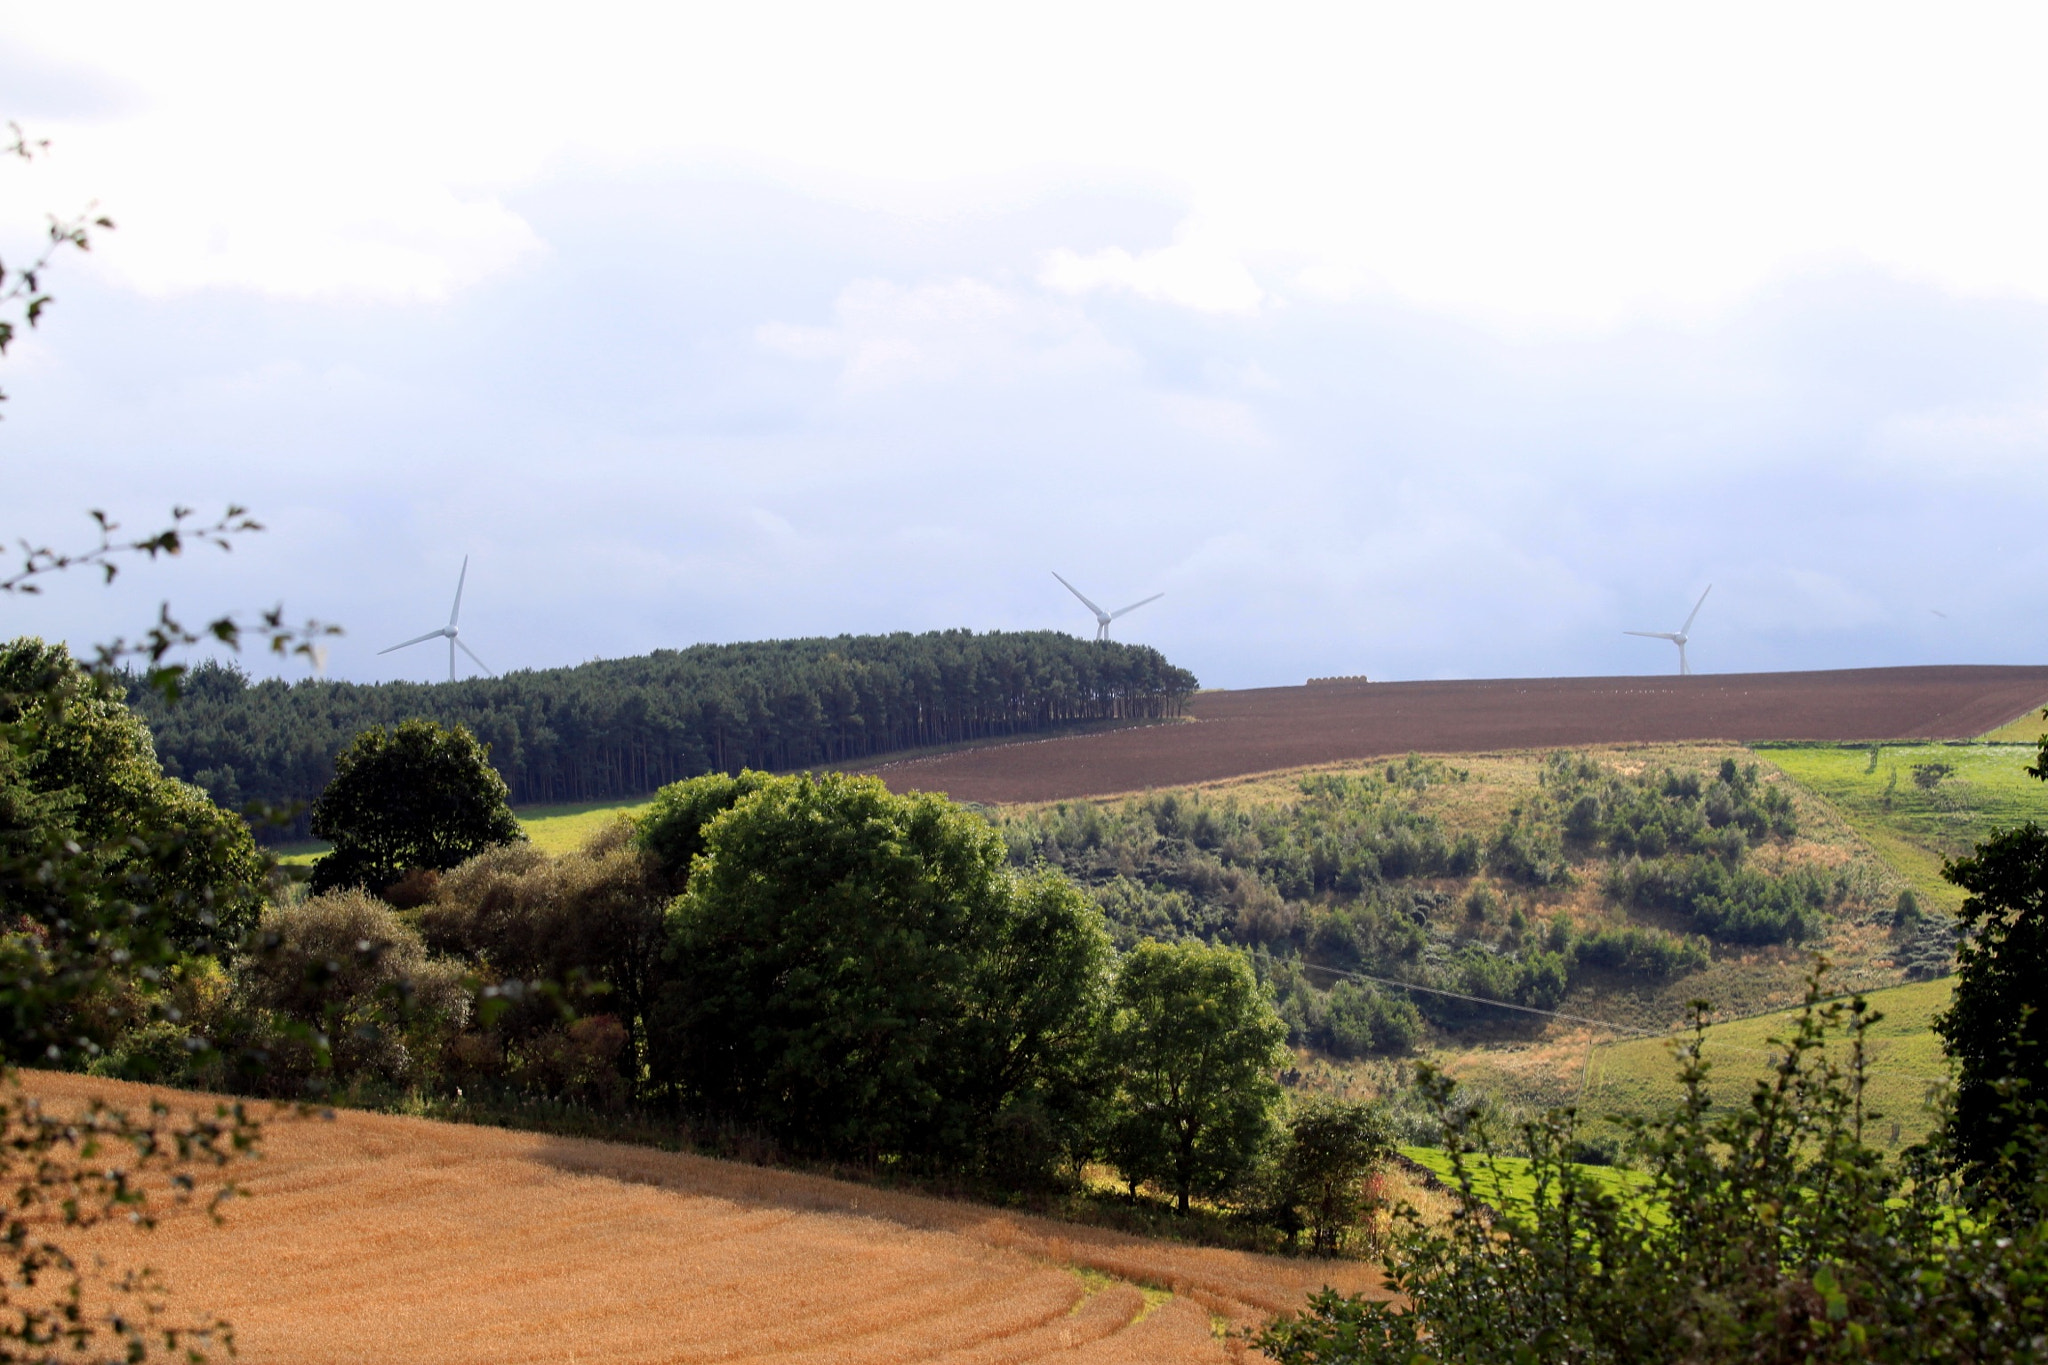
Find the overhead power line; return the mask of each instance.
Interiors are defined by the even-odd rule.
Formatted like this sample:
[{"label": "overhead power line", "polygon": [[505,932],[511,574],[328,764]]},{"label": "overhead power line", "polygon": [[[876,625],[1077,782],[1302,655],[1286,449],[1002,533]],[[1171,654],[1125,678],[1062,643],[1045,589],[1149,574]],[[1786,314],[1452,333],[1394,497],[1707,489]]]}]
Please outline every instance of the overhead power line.
[{"label": "overhead power line", "polygon": [[1332,975],[1510,1010],[1569,1021],[1642,1037],[1669,1036],[1667,1031],[1651,1030],[1555,1011],[1526,1006],[1473,995],[1304,962],[1304,969],[1326,972]]}]

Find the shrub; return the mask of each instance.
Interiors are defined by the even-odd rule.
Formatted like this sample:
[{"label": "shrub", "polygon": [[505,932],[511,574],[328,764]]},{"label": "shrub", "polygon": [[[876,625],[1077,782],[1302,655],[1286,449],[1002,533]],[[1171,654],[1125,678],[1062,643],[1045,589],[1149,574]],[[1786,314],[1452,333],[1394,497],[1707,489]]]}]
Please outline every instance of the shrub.
[{"label": "shrub", "polygon": [[434,951],[461,955],[491,982],[546,983],[553,991],[524,993],[493,1022],[494,1031],[511,1042],[558,1027],[563,1000],[573,1008],[611,1016],[626,1035],[615,1056],[626,1091],[633,1092],[642,1069],[647,1019],[668,977],[665,879],[651,855],[636,845],[632,824],[622,819],[601,828],[573,853],[552,858],[522,843],[492,849],[443,874],[416,921],[427,945]]},{"label": "shrub", "polygon": [[1310,1251],[1321,1256],[1334,1256],[1371,1209],[1366,1181],[1393,1154],[1393,1132],[1382,1114],[1371,1105],[1316,1096],[1298,1101],[1288,1114],[1278,1161],[1277,1223],[1288,1232],[1291,1246],[1301,1230],[1310,1233]]},{"label": "shrub", "polygon": [[524,1040],[506,1061],[505,1074],[514,1086],[601,1110],[618,1110],[629,1097],[628,1081],[619,1065],[630,1041],[627,1028],[613,1015],[582,1016],[565,1026],[552,1027]]},{"label": "shrub", "polygon": [[[2048,1329],[2048,1198],[2037,1185],[2021,1204],[1980,1203],[1969,1220],[1956,1217],[1964,1189],[1921,1152],[1899,1167],[1862,1141],[1864,1034],[1874,1018],[1861,1002],[1820,1006],[1817,972],[1806,1009],[1771,1078],[1760,1082],[1748,1104],[1714,1112],[1707,1097],[1704,1025],[1681,1056],[1682,1103],[1658,1122],[1634,1126],[1631,1153],[1644,1174],[1639,1188],[1618,1193],[1573,1162],[1581,1154],[1575,1114],[1564,1109],[1520,1127],[1528,1193],[1502,1193],[1485,1177],[1496,1142],[1483,1112],[1458,1109],[1448,1080],[1431,1074],[1423,1082],[1453,1157],[1457,1202],[1448,1220],[1431,1226],[1410,1211],[1386,1258],[1393,1303],[1318,1293],[1305,1313],[1272,1322],[1257,1344],[1280,1365],[1450,1365],[1454,1362],[1586,1362],[1590,1365],[1805,1365],[1809,1362],[2035,1360]],[[1848,1067],[1831,1064],[1826,1039],[1847,1031]]]},{"label": "shrub", "polygon": [[[315,895],[295,905],[268,907],[260,924],[256,949],[235,964],[241,1004],[259,1016],[243,1026],[265,1032],[262,1014],[314,1030],[331,1044],[333,1069],[342,1077],[361,1076],[396,1082],[431,1078],[445,1043],[468,1022],[471,1000],[460,963],[429,957],[420,938],[388,905],[358,889]],[[277,1069],[272,1081],[307,1080],[317,1059],[303,1036],[269,1026],[279,1057],[298,1059]]]},{"label": "shrub", "polygon": [[1486,851],[1485,866],[1495,875],[1530,886],[1547,886],[1568,881],[1571,873],[1563,855],[1559,832],[1517,808],[1503,825]]},{"label": "shrub", "polygon": [[1675,936],[1657,929],[1633,925],[1604,927],[1572,940],[1572,954],[1576,963],[1660,981],[1706,968],[1711,956],[1701,940]]},{"label": "shrub", "polygon": [[1633,860],[1610,869],[1605,890],[1617,900],[1629,905],[1676,910],[1689,916],[1703,932],[1726,941],[1755,944],[1796,943],[1817,935],[1825,924],[1825,912],[1843,893],[1837,880],[1811,868],[1799,868],[1778,877],[1747,868],[1733,867],[1715,857],[1696,856],[1661,860]]}]

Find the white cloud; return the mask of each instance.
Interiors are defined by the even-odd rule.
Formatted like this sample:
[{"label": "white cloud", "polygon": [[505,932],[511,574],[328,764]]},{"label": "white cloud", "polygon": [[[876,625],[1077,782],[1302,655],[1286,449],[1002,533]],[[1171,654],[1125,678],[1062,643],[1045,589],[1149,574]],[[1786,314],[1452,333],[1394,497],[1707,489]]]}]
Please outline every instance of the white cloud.
[{"label": "white cloud", "polygon": [[590,3],[566,26],[555,11],[511,5],[160,5],[111,2],[11,14],[8,41],[64,80],[121,90],[121,99],[39,128],[59,141],[68,201],[97,197],[139,230],[111,248],[136,286],[165,291],[220,284],[290,293],[438,299],[531,257],[537,244],[513,197],[563,170],[615,175],[707,165],[935,223],[1085,186],[1139,185],[1188,212],[1181,239],[1035,243],[1060,289],[1117,289],[1206,311],[1245,311],[1278,287],[1259,262],[1284,263],[1291,287],[1312,293],[1378,291],[1506,324],[1600,324],[1642,309],[1714,310],[1793,261],[1862,260],[1959,290],[2048,298],[2048,182],[2032,173],[2048,141],[2048,92],[2034,68],[2048,13],[2018,3],[1946,7],[1939,16],[1851,4],[1731,4],[1697,11],[1626,3],[1278,4],[1257,14],[1053,0],[1029,12],[926,4],[679,7]]},{"label": "white cloud", "polygon": [[2009,496],[2036,493],[2048,480],[2048,409],[2036,404],[1968,408],[1948,406],[1931,411],[1903,413],[1887,417],[1873,430],[1869,453],[1874,460],[1901,472],[1950,478],[1960,474],[1995,481]]},{"label": "white cloud", "polygon": [[1158,400],[1168,419],[1181,429],[1211,441],[1240,447],[1263,448],[1272,444],[1253,409],[1247,404],[1238,400],[1195,394],[1165,394]]},{"label": "white cloud", "polygon": [[1254,311],[1267,296],[1237,253],[1193,224],[1185,224],[1169,246],[1136,254],[1117,246],[1085,255],[1063,248],[1048,253],[1039,278],[1045,286],[1075,296],[1101,289],[1122,290],[1150,300],[1171,303],[1203,312],[1238,313]]},{"label": "white cloud", "polygon": [[857,281],[839,294],[829,327],[770,322],[755,329],[756,341],[767,350],[798,360],[840,360],[842,389],[853,394],[909,384],[937,384],[971,376],[1011,382],[1029,375],[1120,368],[1130,359],[1105,342],[1079,309],[969,278],[911,286],[878,279]]}]

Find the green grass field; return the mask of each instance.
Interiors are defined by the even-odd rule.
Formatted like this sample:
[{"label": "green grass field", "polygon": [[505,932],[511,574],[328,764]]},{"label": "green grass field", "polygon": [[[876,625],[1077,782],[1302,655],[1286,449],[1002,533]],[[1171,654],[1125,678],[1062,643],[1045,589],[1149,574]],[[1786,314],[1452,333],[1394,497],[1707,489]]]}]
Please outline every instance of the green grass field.
[{"label": "green grass field", "polygon": [[[1474,1195],[1491,1207],[1506,1213],[1533,1204],[1537,1189],[1527,1158],[1502,1155],[1490,1156],[1469,1153],[1465,1159],[1468,1171],[1472,1173]],[[1647,1182],[1644,1174],[1624,1167],[1598,1166],[1578,1166],[1578,1170],[1609,1194],[1627,1198]],[[1398,1150],[1402,1156],[1430,1171],[1447,1185],[1457,1186],[1451,1154],[1440,1148],[1402,1145]]]},{"label": "green grass field", "polygon": [[[632,816],[652,804],[645,800],[537,806],[515,809],[515,814],[530,841],[542,851],[555,855],[572,851],[609,821],[621,815]],[[311,841],[278,847],[280,861],[288,865],[309,865],[330,849],[327,843]]]},{"label": "green grass field", "polygon": [[[1813,746],[1759,747],[1759,755],[1829,803],[1895,873],[1910,883],[1926,902],[1952,912],[1961,904],[1961,893],[1940,878],[1943,860],[1964,854],[1995,828],[2048,818],[2048,786],[2022,772],[2036,752],[2030,747],[2002,744],[1934,744],[1851,747]],[[1929,765],[1945,765],[1952,771],[1928,788],[1916,780]]]},{"label": "green grass field", "polygon": [[2043,708],[2034,708],[2024,713],[2010,722],[1979,737],[1983,742],[2035,745],[2043,734],[2048,732],[2048,719],[2044,719]]},{"label": "green grass field", "polygon": [[530,841],[538,848],[552,856],[572,851],[606,824],[622,815],[632,816],[647,808],[652,802],[641,800],[525,807],[515,812]]},{"label": "green grass field", "polygon": [[[1948,1005],[1953,981],[1944,979],[1872,991],[1865,997],[1884,1017],[1871,1027],[1866,1104],[1882,1117],[1866,1136],[1880,1148],[1895,1148],[1919,1140],[1933,1124],[1928,1098],[1948,1077],[1947,1061],[1932,1027],[1934,1016]],[[1666,1112],[1679,1100],[1672,1038],[1648,1038],[1605,1044],[1594,1049],[1588,1087],[1579,1107],[1588,1115],[1630,1114],[1649,1117]],[[1791,1035],[1797,1011],[1720,1022],[1709,1029],[1703,1054],[1712,1067],[1709,1090],[1717,1104],[1739,1104],[1757,1079],[1769,1076],[1778,1052],[1769,1040]],[[1829,1049],[1846,1060],[1846,1045]]]}]

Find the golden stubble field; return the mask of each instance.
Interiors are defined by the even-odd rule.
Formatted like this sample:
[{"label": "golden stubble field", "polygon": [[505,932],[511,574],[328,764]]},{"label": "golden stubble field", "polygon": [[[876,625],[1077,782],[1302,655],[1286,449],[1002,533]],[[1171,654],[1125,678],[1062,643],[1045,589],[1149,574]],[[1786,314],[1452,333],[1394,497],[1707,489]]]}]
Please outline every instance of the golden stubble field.
[{"label": "golden stubble field", "polygon": [[[160,1273],[178,1315],[218,1314],[234,1324],[239,1359],[259,1365],[378,1359],[429,1363],[766,1361],[839,1362],[1208,1362],[1245,1358],[1245,1347],[1227,1333],[1296,1306],[1326,1281],[1350,1293],[1376,1289],[1377,1275],[1361,1263],[1296,1260],[1164,1243],[991,1209],[793,1173],[614,1144],[342,1110],[330,1118],[287,1114],[266,1123],[261,1155],[235,1172],[249,1196],[232,1201],[218,1227],[195,1209],[171,1212],[154,1232],[100,1229],[82,1243],[114,1267],[149,1266]],[[71,1075],[25,1072],[25,1090],[57,1108],[96,1096],[119,1106],[145,1106],[149,1089]],[[157,1091],[175,1108],[212,1106],[213,1097]]]}]

